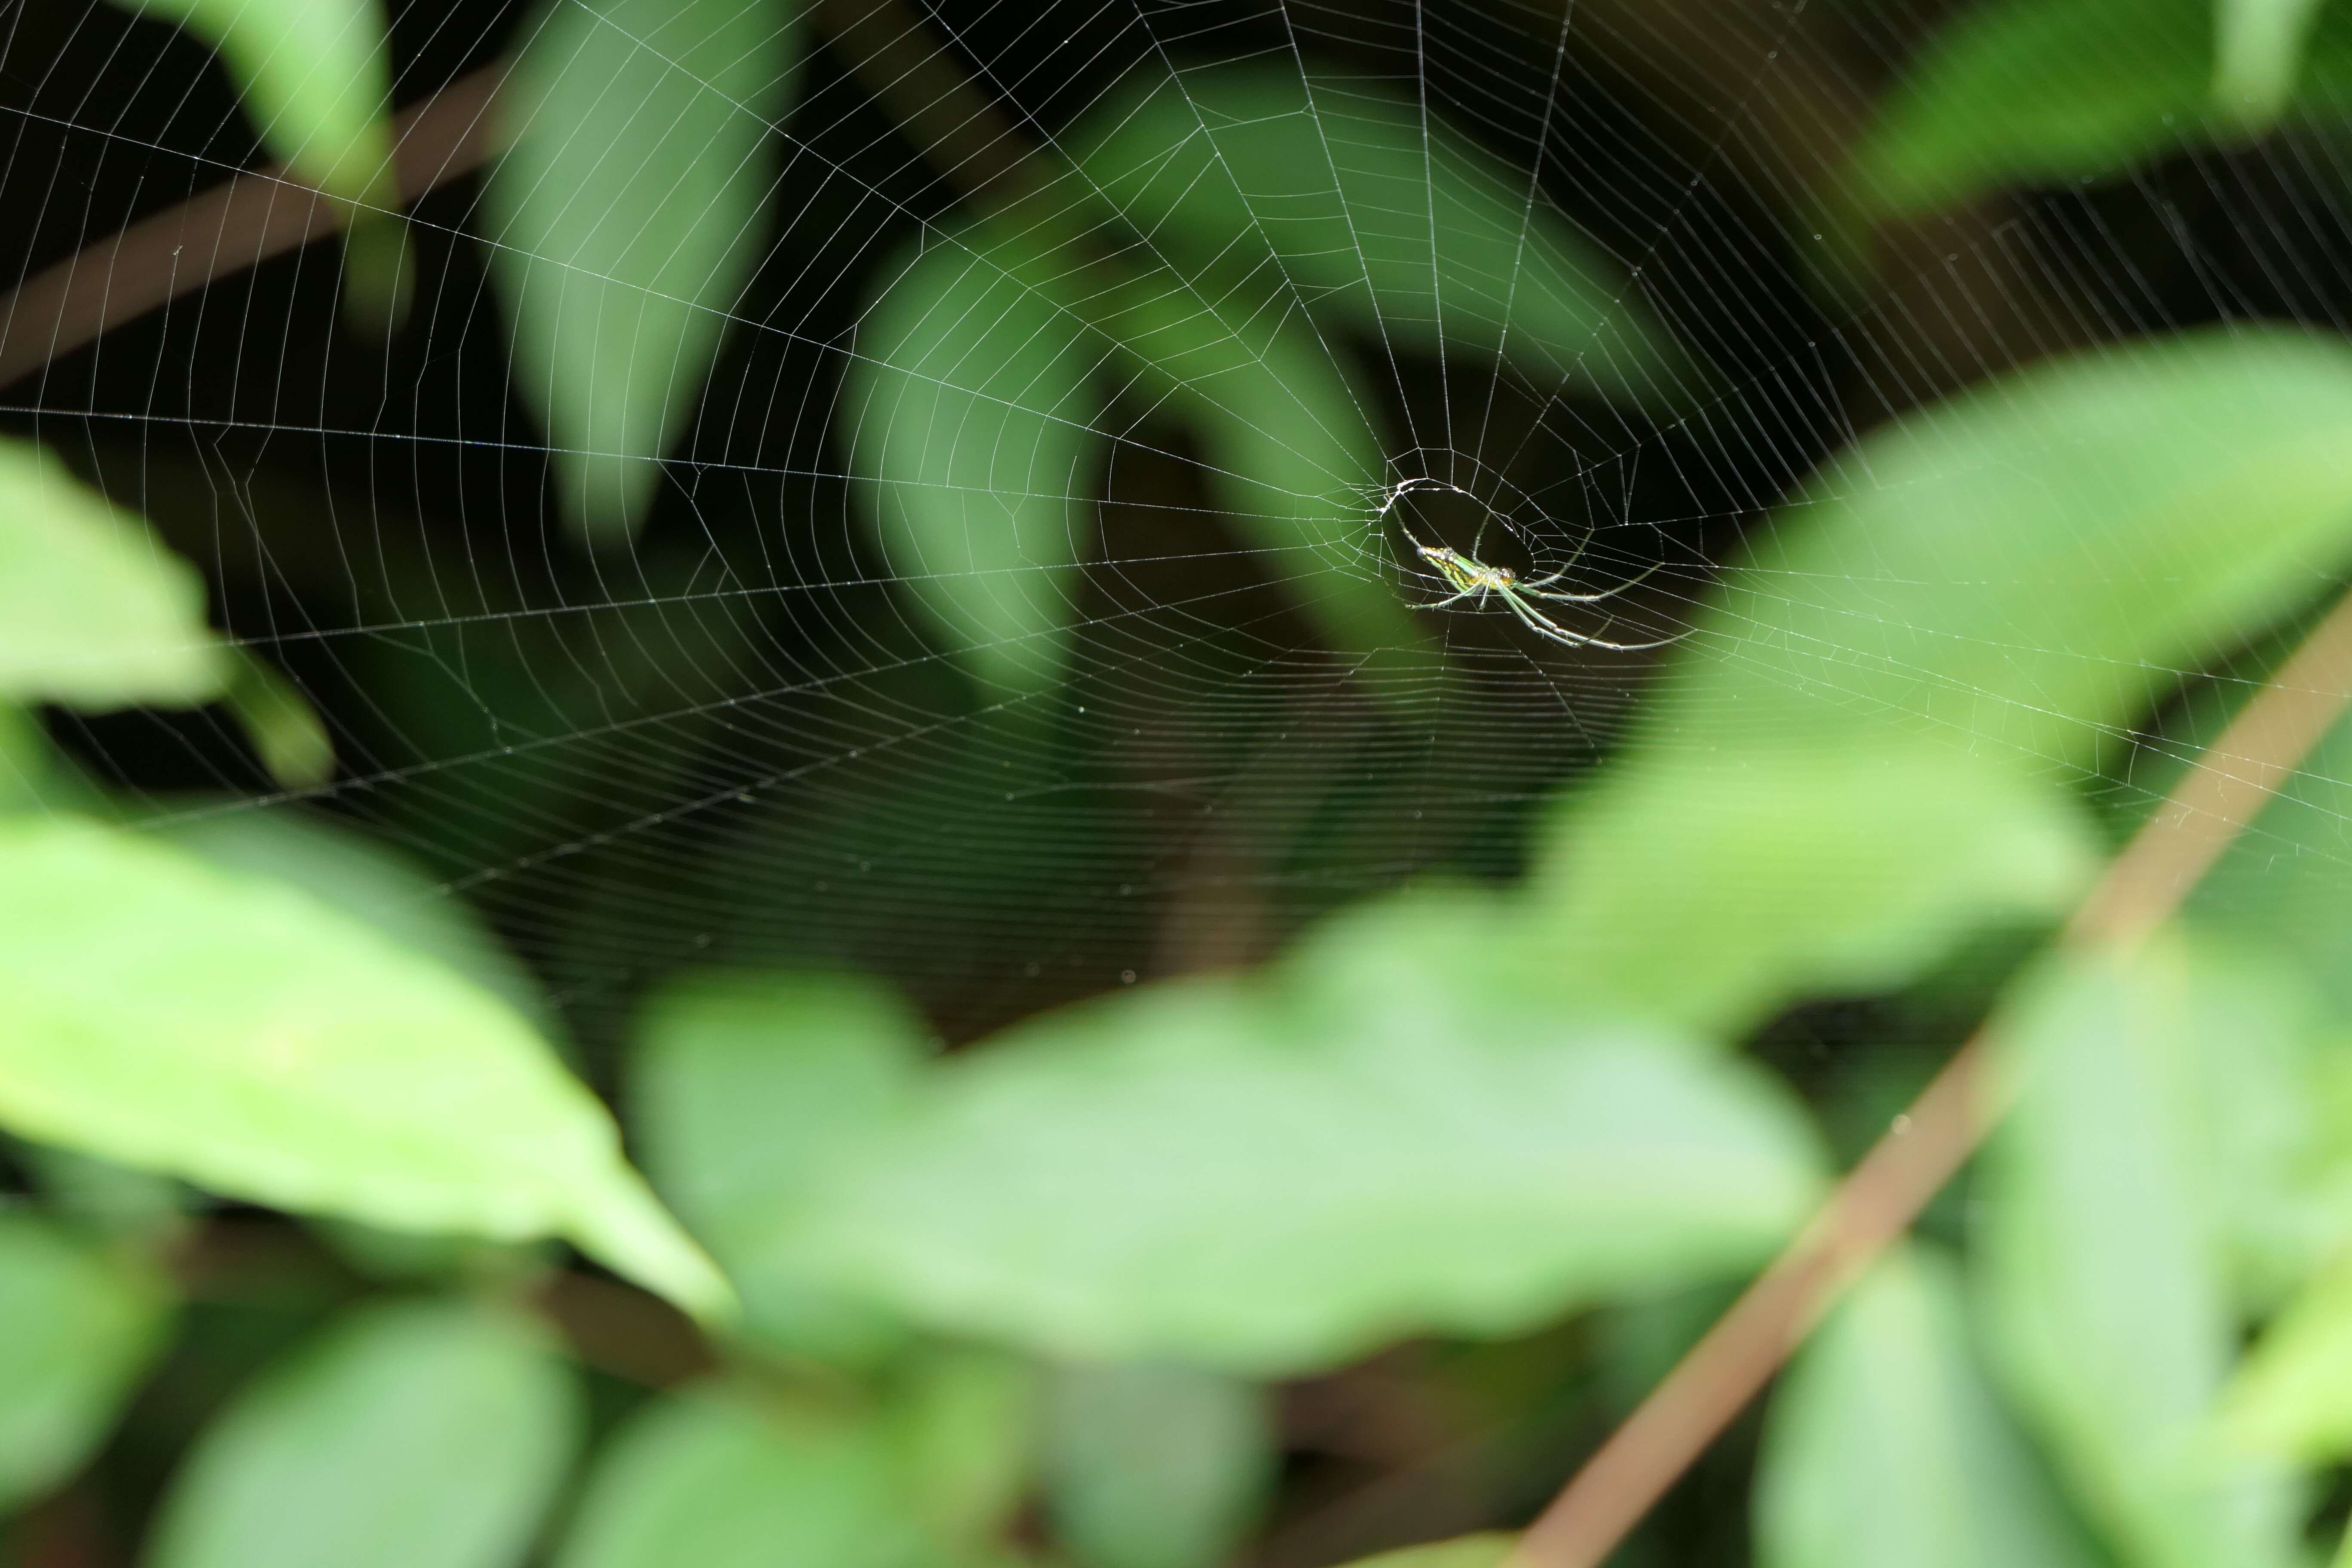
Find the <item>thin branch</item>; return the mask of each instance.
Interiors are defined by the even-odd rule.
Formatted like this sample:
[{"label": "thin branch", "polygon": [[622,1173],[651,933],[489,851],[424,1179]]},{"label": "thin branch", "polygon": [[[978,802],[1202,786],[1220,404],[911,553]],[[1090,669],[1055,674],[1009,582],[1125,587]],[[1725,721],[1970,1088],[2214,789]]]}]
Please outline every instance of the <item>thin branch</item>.
[{"label": "thin branch", "polygon": [[[1524,1535],[1513,1559],[1516,1568],[1596,1568],[1754,1397],[1835,1301],[1898,1237],[1969,1156],[2000,1116],[1987,1034],[1979,1030],[1843,1183],[1810,1225],[1588,1461]],[[2352,596],[2346,597],[2200,758],[2105,874],[2068,924],[2061,940],[2070,947],[2134,945],[2178,910],[2195,886],[2341,714],[2352,691]]]},{"label": "thin branch", "polygon": [[[334,234],[343,226],[351,209],[301,182],[280,164],[233,179],[89,247],[25,281],[0,300],[0,386],[11,384],[123,324],[221,279]],[[484,164],[499,150],[492,105],[506,68],[494,65],[396,114],[394,122],[399,194],[406,203]]]}]

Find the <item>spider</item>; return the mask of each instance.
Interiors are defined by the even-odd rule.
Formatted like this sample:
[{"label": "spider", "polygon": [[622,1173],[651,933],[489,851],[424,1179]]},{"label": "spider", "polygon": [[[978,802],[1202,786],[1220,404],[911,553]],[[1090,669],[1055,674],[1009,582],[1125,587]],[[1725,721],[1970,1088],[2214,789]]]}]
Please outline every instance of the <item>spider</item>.
[{"label": "spider", "polygon": [[[1508,566],[1490,566],[1470,554],[1444,546],[1426,544],[1400,524],[1400,531],[1454,591],[1447,597],[1419,608],[1442,609],[1469,598],[1482,609],[1489,597],[1498,599],[1515,616],[1537,634],[1570,647],[1589,647],[1618,651],[1639,651],[1664,646],[1676,637],[1628,645],[1571,631],[1558,623],[1529,601],[1541,600],[1574,604],[1595,604],[1612,598],[1656,572],[1658,563],[1609,589],[1589,595],[1548,591],[1568,575],[1565,569],[1528,582],[1521,582]],[[1454,489],[1437,480],[1409,481],[1393,489],[1381,510],[1384,514],[1411,488]]]}]

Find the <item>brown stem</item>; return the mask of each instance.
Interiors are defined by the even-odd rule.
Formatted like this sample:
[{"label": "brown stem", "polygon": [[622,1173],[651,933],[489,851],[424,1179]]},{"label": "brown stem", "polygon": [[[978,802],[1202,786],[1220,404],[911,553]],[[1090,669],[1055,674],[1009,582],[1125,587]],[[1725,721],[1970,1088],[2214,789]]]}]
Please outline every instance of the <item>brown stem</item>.
[{"label": "brown stem", "polygon": [[[1955,1056],[1843,1183],[1813,1220],[1578,1472],[1523,1537],[1513,1560],[1517,1568],[1596,1568],[1759,1392],[1835,1300],[1912,1222],[1998,1121],[1986,1033],[1980,1029]],[[2115,861],[2070,921],[2062,939],[2068,946],[2134,944],[2168,918],[2343,711],[2352,689],[2352,596],[2346,597],[2204,752]]]},{"label": "brown stem", "polygon": [[[11,384],[114,328],[229,275],[331,235],[343,227],[351,209],[300,182],[280,164],[233,179],[89,247],[25,281],[0,300],[0,386]],[[506,68],[494,65],[396,114],[394,124],[399,194],[404,203],[482,165],[497,150],[491,107]]]}]

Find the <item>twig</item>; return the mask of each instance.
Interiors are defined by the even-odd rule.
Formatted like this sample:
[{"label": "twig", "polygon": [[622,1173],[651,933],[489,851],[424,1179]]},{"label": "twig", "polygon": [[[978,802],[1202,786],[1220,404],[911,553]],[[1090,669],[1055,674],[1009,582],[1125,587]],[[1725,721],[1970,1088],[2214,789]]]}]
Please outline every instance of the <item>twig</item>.
[{"label": "twig", "polygon": [[[121,325],[225,277],[333,234],[343,226],[350,209],[301,182],[281,164],[233,179],[94,244],[28,279],[0,300],[0,385],[9,384]],[[498,151],[492,104],[506,68],[496,65],[475,73],[396,115],[394,123],[398,191],[404,203],[482,165]]]},{"label": "twig", "polygon": [[[1953,1058],[1834,1193],[1815,1218],[1580,1470],[1524,1535],[1513,1559],[1517,1568],[1596,1568],[1764,1385],[1836,1300],[1907,1226],[1970,1154],[1998,1118],[1986,1032],[1979,1030]],[[2079,907],[2061,939],[2069,947],[2134,945],[2168,917],[2342,712],[2352,691],[2352,596],[2346,597],[2197,761]]]}]

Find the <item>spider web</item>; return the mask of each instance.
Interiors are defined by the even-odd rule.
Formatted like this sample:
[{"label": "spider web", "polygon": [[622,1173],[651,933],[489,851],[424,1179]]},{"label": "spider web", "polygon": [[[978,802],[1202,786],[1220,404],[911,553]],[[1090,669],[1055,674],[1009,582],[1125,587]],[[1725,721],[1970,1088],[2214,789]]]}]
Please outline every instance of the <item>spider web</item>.
[{"label": "spider web", "polygon": [[[778,139],[781,170],[711,385],[634,544],[588,552],[556,521],[548,442],[509,385],[507,338],[486,276],[478,179],[443,186],[415,209],[419,281],[410,319],[385,342],[338,328],[333,247],[228,276],[2,393],[15,428],[56,446],[205,568],[229,636],[289,672],[331,722],[340,772],[315,791],[272,787],[215,711],[52,721],[73,752],[163,823],[327,814],[416,857],[445,897],[471,900],[551,986],[573,1034],[609,1048],[643,986],[684,963],[850,964],[897,980],[957,1039],[1073,995],[1264,956],[1320,911],[1414,875],[1507,876],[1521,860],[1533,806],[1606,756],[1661,658],[1546,639],[1495,602],[1452,604],[1413,546],[1431,542],[1587,594],[1623,584],[1622,626],[1671,637],[1750,530],[1810,472],[1815,498],[1873,482],[1834,456],[1861,431],[1961,385],[2084,343],[2214,320],[2280,315],[2339,327],[2347,298],[2338,143],[2295,134],[2240,153],[2187,154],[2099,190],[2005,198],[1906,229],[1872,283],[1838,282],[1813,218],[1871,102],[1948,5],[1885,0],[1487,0],[1479,5],[938,0],[927,45],[1045,148],[1138,72],[1286,58],[1339,89],[1391,94],[1518,172],[1526,212],[1560,216],[1616,271],[1622,311],[1661,323],[1697,366],[1640,411],[1519,373],[1495,353],[1410,347],[1405,331],[1312,330],[1385,448],[1352,561],[1258,548],[1211,499],[1201,448],[1163,407],[1123,394],[1095,428],[1108,456],[1071,511],[1078,557],[1066,680],[1049,697],[989,689],[892,571],[851,472],[844,387],[879,279],[913,237],[960,245],[958,193],[825,46],[814,44]],[[266,159],[218,68],[187,39],[105,7],[16,5],[7,13],[8,203],[29,272]],[[403,102],[510,51],[532,14],[411,0],[392,17]],[[1381,581],[1421,617],[1444,660],[1388,670],[1331,648],[1306,611],[1337,571]],[[1616,637],[1581,605],[1550,605],[1567,627]]]}]

